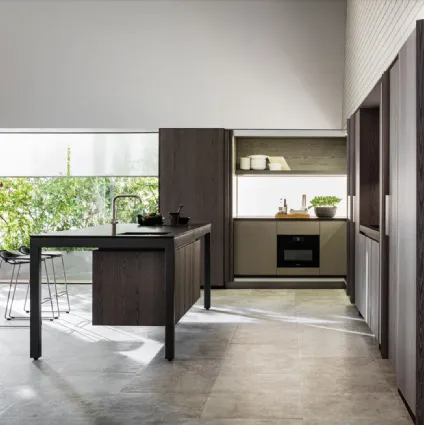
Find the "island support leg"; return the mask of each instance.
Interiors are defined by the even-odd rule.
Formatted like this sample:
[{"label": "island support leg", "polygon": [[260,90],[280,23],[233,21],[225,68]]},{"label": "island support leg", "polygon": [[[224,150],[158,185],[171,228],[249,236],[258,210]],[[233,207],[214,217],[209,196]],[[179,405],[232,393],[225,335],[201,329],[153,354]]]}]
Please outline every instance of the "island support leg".
[{"label": "island support leg", "polygon": [[173,243],[172,247],[165,249],[165,264],[166,286],[166,303],[165,336],[165,358],[171,362],[175,356],[175,304],[174,300],[175,282],[175,253]]},{"label": "island support leg", "polygon": [[207,233],[204,238],[204,308],[209,310],[211,306],[211,267],[210,248],[210,244],[211,234]]},{"label": "island support leg", "polygon": [[42,356],[42,323],[41,300],[42,291],[41,284],[41,248],[32,243],[30,251],[30,331],[30,357],[37,361]]}]

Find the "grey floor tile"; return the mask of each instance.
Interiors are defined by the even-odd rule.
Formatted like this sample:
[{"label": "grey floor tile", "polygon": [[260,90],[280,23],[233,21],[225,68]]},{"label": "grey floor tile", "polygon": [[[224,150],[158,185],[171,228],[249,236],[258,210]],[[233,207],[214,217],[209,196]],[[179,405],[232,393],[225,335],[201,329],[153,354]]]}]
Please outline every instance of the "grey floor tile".
[{"label": "grey floor tile", "polygon": [[168,362],[164,364],[157,364],[146,367],[139,373],[134,376],[128,384],[121,391],[125,393],[184,393],[209,394],[213,386],[221,364],[221,360],[208,359],[205,360]]},{"label": "grey floor tile", "polygon": [[395,419],[391,420],[375,418],[366,418],[355,416],[356,417],[350,416],[351,417],[323,418],[310,418],[304,419],[303,425],[411,425],[413,424],[412,420],[404,419]]},{"label": "grey floor tile", "polygon": [[112,418],[119,424],[137,420],[144,424],[149,422],[160,421],[164,423],[173,423],[173,421],[194,418],[199,418],[208,395],[201,394],[185,394],[148,393],[126,394],[122,393],[118,396],[101,398],[86,403],[86,409],[91,410],[99,418]]},{"label": "grey floor tile", "polygon": [[[0,425],[43,425],[60,423],[66,425],[334,425],[411,425],[411,420],[398,394],[393,366],[386,360],[381,360],[377,342],[342,290],[213,290],[212,299],[213,309],[205,312],[200,299],[176,328],[176,361],[164,361],[164,327],[98,327],[91,324],[91,285],[70,285],[72,312],[53,322],[43,322],[43,356],[37,363],[29,359],[29,329],[1,329],[0,344],[3,362],[0,366]],[[5,288],[0,286],[0,316],[4,299]],[[0,327],[14,324],[0,319]],[[23,291],[18,291],[18,303],[22,301]]]},{"label": "grey floor tile", "polygon": [[302,419],[301,392],[295,390],[280,391],[271,393],[265,393],[245,392],[240,394],[216,393],[212,393],[209,397],[204,408],[202,415],[202,419],[220,418],[275,419],[279,418],[296,419]]},{"label": "grey floor tile", "polygon": [[305,376],[302,380],[302,390],[305,391],[325,393],[394,393],[393,388],[390,386],[385,378],[377,374],[352,373],[348,375],[333,375],[329,374],[315,375],[311,375]]},{"label": "grey floor tile", "polygon": [[231,341],[234,344],[267,344],[280,345],[286,348],[298,348],[298,330],[296,322],[283,325],[251,324],[240,324],[235,331]]},{"label": "grey floor tile", "polygon": [[212,393],[220,393],[239,394],[245,392],[262,393],[267,394],[275,392],[276,388],[284,390],[300,390],[302,387],[302,382],[299,374],[254,374],[250,373],[245,375],[239,374],[227,374],[223,372],[218,376],[212,389]]},{"label": "grey floor tile", "polygon": [[199,422],[188,423],[184,425],[303,425],[303,419],[225,419],[219,418],[221,419],[215,419],[207,420],[204,419]]},{"label": "grey floor tile", "polygon": [[340,418],[351,417],[374,418],[378,420],[385,418],[389,419],[402,418],[406,418],[408,414],[406,410],[402,405],[402,401],[395,394],[375,393],[359,393],[333,394],[302,392],[302,404],[304,411],[304,418]]}]

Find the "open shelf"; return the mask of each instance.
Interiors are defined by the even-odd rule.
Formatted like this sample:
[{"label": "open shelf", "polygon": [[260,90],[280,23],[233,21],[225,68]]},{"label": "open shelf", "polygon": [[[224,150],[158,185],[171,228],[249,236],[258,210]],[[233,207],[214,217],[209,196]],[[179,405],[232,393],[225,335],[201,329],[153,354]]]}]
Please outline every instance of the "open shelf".
[{"label": "open shelf", "polygon": [[342,173],[329,171],[283,171],[261,170],[244,170],[236,169],[236,175],[247,176],[307,176],[311,175],[318,176],[327,176],[332,175],[330,176],[347,175]]}]

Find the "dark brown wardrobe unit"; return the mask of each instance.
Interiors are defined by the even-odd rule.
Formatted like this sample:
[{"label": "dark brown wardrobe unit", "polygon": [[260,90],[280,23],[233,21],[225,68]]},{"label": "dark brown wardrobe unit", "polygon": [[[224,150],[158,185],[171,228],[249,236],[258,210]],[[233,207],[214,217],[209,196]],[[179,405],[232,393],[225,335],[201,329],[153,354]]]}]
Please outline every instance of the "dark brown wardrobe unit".
[{"label": "dark brown wardrobe unit", "polygon": [[211,281],[212,287],[222,287],[233,278],[232,261],[232,167],[231,153],[232,147],[232,131],[223,129],[199,129],[168,128],[159,130],[159,182],[160,210],[166,217],[168,212],[177,210],[180,204],[184,205],[182,215],[191,217],[191,223],[212,223],[211,250]]}]

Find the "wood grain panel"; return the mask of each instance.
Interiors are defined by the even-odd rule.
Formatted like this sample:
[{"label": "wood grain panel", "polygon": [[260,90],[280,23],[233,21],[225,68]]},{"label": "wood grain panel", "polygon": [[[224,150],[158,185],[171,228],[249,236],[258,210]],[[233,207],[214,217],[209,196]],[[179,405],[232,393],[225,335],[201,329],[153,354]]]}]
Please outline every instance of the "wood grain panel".
[{"label": "wood grain panel", "polygon": [[397,347],[398,319],[398,306],[400,285],[398,275],[398,260],[399,256],[398,249],[398,218],[397,214],[398,208],[398,152],[400,142],[399,137],[399,61],[397,61],[390,70],[390,174],[390,180],[389,237],[389,260],[390,266],[389,275],[390,279],[389,292],[389,358],[396,369]]},{"label": "wood grain panel", "polygon": [[356,143],[355,136],[355,123],[356,115],[354,114],[348,121],[348,141],[347,152],[348,174],[347,179],[348,209],[347,232],[347,286],[346,290],[348,296],[352,299],[354,293],[355,277],[355,233],[354,212],[355,206],[356,174],[356,168],[355,147]]},{"label": "wood grain panel", "polygon": [[347,169],[346,138],[251,138],[237,137],[237,163],[239,167],[239,158],[242,157],[261,154],[273,157],[279,157],[283,156],[289,165],[291,171],[309,171],[326,172],[346,174]]},{"label": "wood grain panel", "polygon": [[380,197],[379,180],[379,135],[380,131],[379,114],[379,108],[360,108],[360,160],[359,164],[360,168],[360,224],[379,226],[379,201]]},{"label": "wood grain panel", "polygon": [[379,187],[380,191],[379,198],[380,211],[379,215],[380,223],[380,244],[379,242],[380,256],[379,262],[380,268],[379,272],[380,284],[380,316],[379,320],[380,332],[381,355],[383,359],[387,359],[389,355],[389,238],[385,231],[389,220],[386,213],[386,198],[390,193],[390,71],[386,71],[381,80],[380,124],[380,163],[379,168],[380,176],[379,178],[380,182]]},{"label": "wood grain panel", "polygon": [[355,303],[358,309],[362,316],[366,319],[367,313],[366,301],[367,285],[367,253],[366,244],[367,238],[359,233],[356,238],[357,243],[356,248],[356,263],[355,280]]},{"label": "wood grain panel", "polygon": [[356,304],[356,291],[357,285],[360,281],[360,277],[357,272],[359,272],[357,267],[360,244],[359,243],[360,219],[360,206],[359,208],[360,195],[360,125],[361,116],[359,111],[355,112],[354,125],[354,137],[355,141],[354,146],[354,162],[355,174],[353,194],[352,217],[352,226],[355,237],[355,277],[354,284],[351,289],[350,298],[351,303]]},{"label": "wood grain panel", "polygon": [[416,233],[417,241],[416,288],[416,304],[417,308],[416,317],[416,410],[416,421],[417,425],[424,425],[424,20],[417,21],[416,36],[416,111],[417,171],[417,231]]},{"label": "wood grain panel", "polygon": [[416,400],[416,343],[417,334],[416,330],[417,320],[416,308],[417,298],[417,254],[417,207],[417,113],[416,105],[417,95],[417,84],[416,80],[417,64],[416,36],[415,30],[399,53],[400,89],[399,140],[398,159],[398,225],[399,283],[400,287],[398,303],[399,307],[397,373],[397,384],[413,412],[415,412]]},{"label": "wood grain panel", "polygon": [[182,247],[175,251],[175,323],[177,323],[190,309],[193,305],[200,297],[200,287],[202,283],[201,241],[197,241],[193,243]]},{"label": "wood grain panel", "polygon": [[232,217],[231,189],[226,187],[231,182],[231,150],[229,132],[223,129],[159,129],[160,157],[159,174],[160,210],[166,217],[169,211],[175,211],[180,204],[184,205],[183,214],[191,217],[192,223],[212,222],[211,249],[211,280],[212,286],[221,287],[228,281],[232,279],[231,272],[231,246],[228,246],[231,237],[231,223],[228,222]]},{"label": "wood grain panel", "polygon": [[233,216],[233,177],[235,170],[233,167],[233,130],[224,132],[224,197],[225,201],[224,206],[224,281],[229,282],[233,280],[234,272],[234,239]]},{"label": "wood grain panel", "polygon": [[112,251],[98,250],[93,252],[93,325],[130,326],[148,326],[163,325],[165,320],[165,260],[164,253],[159,251],[155,252],[149,251],[142,252],[138,251]]}]

